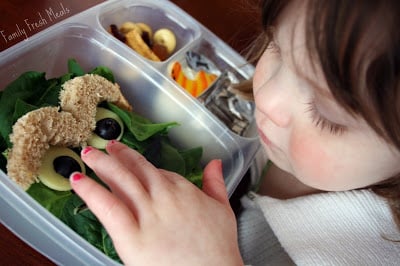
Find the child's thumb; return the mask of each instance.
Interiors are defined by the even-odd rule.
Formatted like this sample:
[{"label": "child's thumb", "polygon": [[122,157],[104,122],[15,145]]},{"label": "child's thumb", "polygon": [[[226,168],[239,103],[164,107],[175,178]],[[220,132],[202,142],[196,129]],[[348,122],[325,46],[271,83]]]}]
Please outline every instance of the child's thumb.
[{"label": "child's thumb", "polygon": [[229,205],[229,201],[226,188],[224,181],[222,169],[222,164],[221,160],[211,160],[207,165],[204,170],[203,179],[203,190],[206,194],[220,202]]}]

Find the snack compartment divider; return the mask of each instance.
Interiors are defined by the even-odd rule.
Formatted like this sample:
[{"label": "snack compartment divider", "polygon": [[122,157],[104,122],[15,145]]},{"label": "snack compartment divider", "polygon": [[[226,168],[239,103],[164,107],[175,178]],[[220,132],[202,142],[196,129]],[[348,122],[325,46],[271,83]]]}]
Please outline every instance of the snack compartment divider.
[{"label": "snack compartment divider", "polygon": [[180,53],[187,46],[201,38],[202,33],[200,28],[191,17],[179,13],[178,10],[171,5],[166,9],[161,9],[160,6],[150,1],[137,1],[124,1],[123,6],[115,7],[112,5],[100,9],[97,15],[97,21],[101,28],[108,31],[111,24],[121,26],[124,22],[145,23],[151,27],[154,33],[157,30],[161,28],[167,28],[176,34],[177,45],[175,50],[166,60],[159,62],[152,61],[148,59],[144,59],[156,68],[158,68],[167,63],[170,58]]}]

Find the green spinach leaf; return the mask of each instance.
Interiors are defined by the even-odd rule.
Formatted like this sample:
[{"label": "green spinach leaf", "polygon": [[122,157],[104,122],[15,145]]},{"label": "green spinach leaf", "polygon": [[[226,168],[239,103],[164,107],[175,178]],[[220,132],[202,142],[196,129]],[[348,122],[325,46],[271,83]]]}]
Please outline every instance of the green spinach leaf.
[{"label": "green spinach leaf", "polygon": [[7,172],[6,167],[7,163],[7,159],[4,153],[6,152],[7,148],[7,144],[3,137],[1,135],[0,138],[0,151],[4,151],[0,153],[0,169],[4,172],[6,173]]},{"label": "green spinach leaf", "polygon": [[[175,172],[183,176],[187,175],[186,174],[185,169],[185,162],[184,160],[176,148],[171,145],[169,139],[166,137],[160,137],[155,143],[157,144],[152,146],[153,151],[151,153],[148,149],[145,154],[148,159],[152,162],[158,167],[167,170]],[[151,154],[152,158],[148,155]]]},{"label": "green spinach leaf", "polygon": [[114,75],[113,75],[112,71],[108,68],[103,66],[99,66],[93,69],[93,70],[88,73],[92,74],[96,74],[101,76],[114,83],[115,83]]},{"label": "green spinach leaf", "polygon": [[85,72],[76,60],[71,58],[71,59],[68,60],[68,69],[69,73],[71,73],[75,76],[81,76],[85,75]]},{"label": "green spinach leaf", "polygon": [[68,76],[64,76],[60,78],[55,78],[48,81],[48,86],[46,90],[38,100],[38,101],[34,102],[35,105],[39,107],[48,106],[55,106],[59,105],[59,94],[62,88],[62,85],[64,81],[64,78],[68,78],[72,77],[69,74]]},{"label": "green spinach leaf", "polygon": [[114,246],[111,238],[108,233],[103,226],[102,228],[101,226],[101,230],[103,242],[103,252],[112,259],[118,262],[122,263],[122,261],[119,257]]},{"label": "green spinach leaf", "polygon": [[147,148],[152,142],[152,140],[151,139],[147,139],[142,141],[139,141],[129,130],[125,130],[123,135],[120,141],[130,147],[136,150],[140,153],[143,154],[144,152]]},{"label": "green spinach leaf", "polygon": [[12,116],[12,124],[13,124],[21,117],[27,113],[34,110],[38,108],[37,106],[33,105],[30,104],[22,100],[18,99],[17,100],[15,104],[14,112]]},{"label": "green spinach leaf", "polygon": [[43,93],[47,89],[48,83],[45,77],[45,73],[31,71],[23,74],[11,83],[6,87],[1,95],[0,102],[0,132],[2,136],[6,141],[9,147],[11,146],[9,139],[9,135],[12,131],[13,119],[13,115],[16,102],[19,100],[25,101],[29,103],[36,102]]},{"label": "green spinach leaf", "polygon": [[66,203],[68,202],[70,198],[73,194],[71,191],[56,191],[49,188],[42,183],[38,182],[31,185],[27,191],[27,193],[31,196],[54,215],[59,218],[60,218],[65,208]]},{"label": "green spinach leaf", "polygon": [[166,134],[170,128],[179,125],[175,122],[159,123],[154,123],[148,119],[143,117],[138,114],[121,109],[115,105],[111,103],[107,103],[109,109],[118,115],[122,120],[129,130],[139,141],[143,141],[156,134]]},{"label": "green spinach leaf", "polygon": [[85,203],[81,199],[80,197],[74,194],[66,202],[62,212],[61,211],[60,219],[72,229],[87,240],[87,241],[101,250],[102,250],[102,238],[101,229],[102,225],[94,215],[89,209],[85,207]]},{"label": "green spinach leaf", "polygon": [[121,262],[113,245],[112,241],[110,237],[100,222],[94,214],[88,209],[83,201],[74,193],[67,201],[59,218],[72,229],[80,235],[90,243],[96,247],[111,258]]}]

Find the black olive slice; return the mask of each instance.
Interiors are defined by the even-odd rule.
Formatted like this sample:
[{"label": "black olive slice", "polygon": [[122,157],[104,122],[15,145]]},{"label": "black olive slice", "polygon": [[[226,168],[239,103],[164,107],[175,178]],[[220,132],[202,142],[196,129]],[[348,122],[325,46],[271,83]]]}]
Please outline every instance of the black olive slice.
[{"label": "black olive slice", "polygon": [[122,128],[121,127],[119,123],[114,119],[109,117],[98,120],[96,123],[96,127],[94,131],[95,134],[104,139],[109,140],[117,139],[121,133]]},{"label": "black olive slice", "polygon": [[69,177],[73,172],[82,171],[80,164],[73,158],[69,156],[64,155],[58,157],[53,160],[53,167],[55,171],[56,172],[65,178],[69,178]]},{"label": "black olive slice", "polygon": [[122,121],[117,114],[105,108],[99,107],[98,106],[96,114],[96,128],[91,136],[88,141],[88,145],[92,146],[99,149],[104,149],[106,146],[109,140],[120,140],[123,134],[124,130],[124,125]]},{"label": "black olive slice", "polygon": [[64,147],[51,146],[42,159],[41,167],[39,168],[38,175],[39,180],[45,185],[52,189],[60,191],[65,191],[72,190],[68,179],[70,174],[76,171],[85,173],[85,168],[84,164],[78,154],[68,148]]}]

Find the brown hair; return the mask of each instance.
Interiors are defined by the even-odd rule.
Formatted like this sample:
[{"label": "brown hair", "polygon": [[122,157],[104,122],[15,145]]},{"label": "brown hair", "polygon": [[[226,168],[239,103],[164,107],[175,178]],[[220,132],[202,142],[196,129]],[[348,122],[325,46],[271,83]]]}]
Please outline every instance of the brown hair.
[{"label": "brown hair", "polygon": [[[342,0],[332,1],[310,0],[307,2],[306,27],[306,43],[311,61],[320,63],[331,92],[339,104],[345,108],[350,114],[361,117],[386,141],[400,151],[400,32],[398,28],[400,24],[400,1],[395,0],[377,1],[352,1]],[[274,26],[280,14],[290,1],[276,0],[263,0],[261,4],[264,33],[258,38],[252,51],[253,58],[258,59],[261,53],[266,47],[271,39],[269,29]],[[400,175],[370,187],[377,194],[387,198],[392,209],[397,224],[400,229]]]}]

